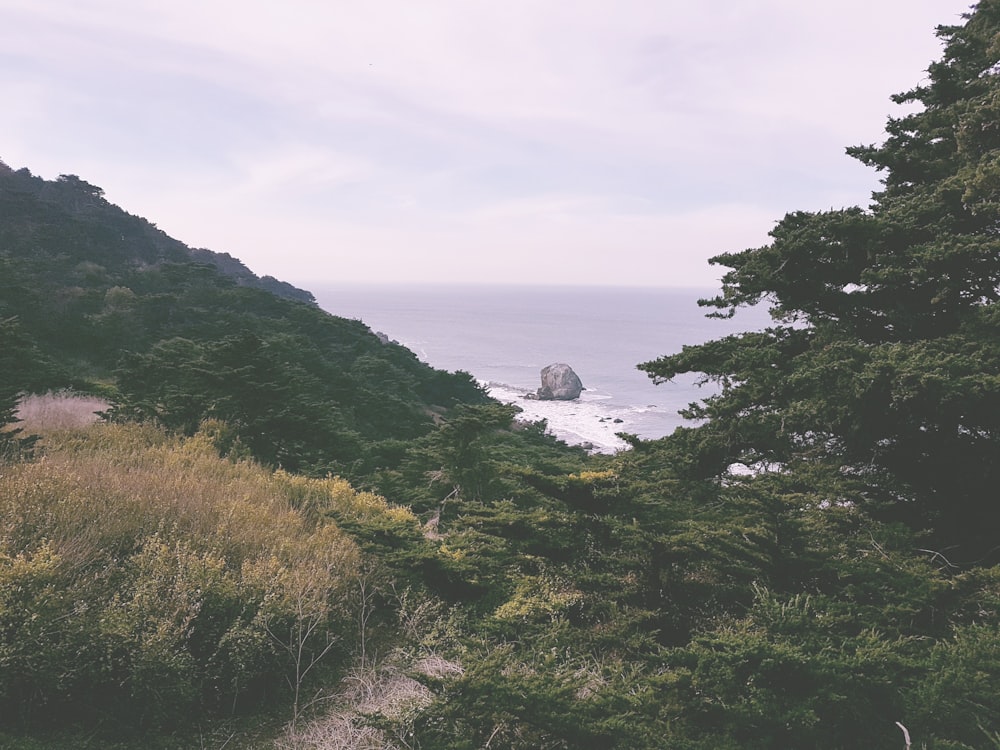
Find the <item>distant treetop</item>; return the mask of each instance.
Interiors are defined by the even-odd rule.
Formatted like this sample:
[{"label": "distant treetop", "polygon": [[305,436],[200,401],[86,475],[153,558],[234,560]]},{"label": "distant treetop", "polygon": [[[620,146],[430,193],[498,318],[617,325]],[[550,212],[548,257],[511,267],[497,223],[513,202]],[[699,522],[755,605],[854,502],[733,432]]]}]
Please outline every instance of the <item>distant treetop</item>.
[{"label": "distant treetop", "polygon": [[81,191],[98,198],[104,198],[104,192],[102,188],[91,184],[83,180],[76,175],[70,174],[60,174],[57,179],[58,182],[72,187],[77,190]]}]

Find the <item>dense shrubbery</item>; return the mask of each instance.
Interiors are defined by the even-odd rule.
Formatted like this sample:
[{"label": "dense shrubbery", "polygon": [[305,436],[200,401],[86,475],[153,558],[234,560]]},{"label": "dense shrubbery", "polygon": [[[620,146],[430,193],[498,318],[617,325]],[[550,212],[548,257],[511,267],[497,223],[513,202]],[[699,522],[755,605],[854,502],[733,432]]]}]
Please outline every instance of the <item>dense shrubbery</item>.
[{"label": "dense shrubbery", "polygon": [[26,383],[30,381],[33,368],[31,343],[20,332],[15,318],[0,319],[0,462],[29,454],[35,438],[23,434],[23,428],[18,425],[17,408],[22,394],[26,389]]},{"label": "dense shrubbery", "polygon": [[[468,668],[460,679],[440,685],[441,699],[422,714],[416,734],[425,747],[481,748],[491,736],[504,747],[709,748],[880,747],[900,744],[899,720],[928,748],[987,747],[999,723],[996,569],[953,571],[939,558],[921,551],[917,536],[902,525],[881,523],[851,502],[852,484],[832,477],[783,475],[732,479],[726,484],[679,482],[667,468],[650,469],[665,454],[649,444],[639,453],[611,458],[586,491],[603,500],[603,510],[583,512],[558,504],[517,515],[510,502],[468,507],[444,527],[437,554],[459,557],[468,577],[490,582],[466,610],[472,617],[459,655]],[[527,550],[520,520],[528,519],[532,534],[544,535],[546,519],[559,518],[552,542]],[[656,479],[665,494],[648,490]]]},{"label": "dense shrubbery", "polygon": [[6,727],[99,720],[111,727],[150,730],[190,726],[195,719],[286,702],[296,686],[296,670],[331,647],[322,664],[333,668],[354,651],[358,640],[355,587],[359,572],[358,547],[325,517],[329,509],[358,502],[354,492],[339,480],[312,480],[220,459],[205,434],[181,442],[153,428],[104,426],[48,438],[42,460],[6,466],[0,479],[0,712]]}]

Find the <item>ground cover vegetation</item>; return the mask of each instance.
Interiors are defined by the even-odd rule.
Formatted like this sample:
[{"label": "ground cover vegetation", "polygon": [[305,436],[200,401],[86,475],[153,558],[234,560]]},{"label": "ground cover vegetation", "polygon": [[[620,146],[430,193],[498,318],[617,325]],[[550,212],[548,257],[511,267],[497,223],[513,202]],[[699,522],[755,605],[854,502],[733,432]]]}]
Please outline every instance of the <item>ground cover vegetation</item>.
[{"label": "ground cover vegetation", "polygon": [[[655,442],[626,436],[631,447],[612,456],[589,456],[550,437],[542,424],[519,424],[514,409],[488,400],[467,376],[434,372],[400,347],[382,344],[362,324],[326,316],[299,293],[226,276],[227,263],[202,263],[147,224],[103,203],[98,189],[72,177],[52,183],[0,168],[0,359],[0,661],[0,743],[21,748],[78,747],[483,748],[1000,748],[1000,530],[994,481],[1000,456],[1000,243],[1000,1],[982,0],[959,26],[940,28],[945,51],[921,86],[896,98],[920,105],[889,124],[886,143],[849,150],[885,178],[870,207],[786,215],[766,246],[715,258],[729,269],[719,296],[704,303],[724,315],[764,300],[775,310],[771,329],[685,348],[641,365],[656,380],[696,371],[721,388],[688,412],[701,422]],[[111,403],[105,424],[51,428],[18,406],[19,395],[59,386],[88,390]],[[134,242],[117,260],[105,244],[143,235],[163,247]]]}]

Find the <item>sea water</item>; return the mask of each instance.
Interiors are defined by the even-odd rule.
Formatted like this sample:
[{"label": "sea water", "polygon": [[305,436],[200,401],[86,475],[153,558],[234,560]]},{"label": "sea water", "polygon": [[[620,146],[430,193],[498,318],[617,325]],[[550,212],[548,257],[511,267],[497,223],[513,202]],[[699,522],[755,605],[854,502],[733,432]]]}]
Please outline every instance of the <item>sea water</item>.
[{"label": "sea water", "polygon": [[[713,392],[697,385],[695,375],[684,375],[658,386],[635,365],[680,351],[685,344],[696,344],[737,332],[762,328],[770,321],[765,311],[753,308],[728,321],[705,317],[713,308],[698,307],[697,300],[717,293],[710,289],[660,288],[416,285],[328,285],[310,287],[321,307],[332,314],[359,320],[412,350],[420,359],[439,369],[468,371],[497,399],[520,406],[522,420],[547,420],[549,431],[569,443],[590,445],[597,451],[610,452],[626,446],[616,433],[631,433],[647,439],[665,436],[685,421],[677,411]],[[537,401],[523,398],[540,387],[540,369],[557,361],[570,365],[586,387],[579,399],[571,401]]]}]

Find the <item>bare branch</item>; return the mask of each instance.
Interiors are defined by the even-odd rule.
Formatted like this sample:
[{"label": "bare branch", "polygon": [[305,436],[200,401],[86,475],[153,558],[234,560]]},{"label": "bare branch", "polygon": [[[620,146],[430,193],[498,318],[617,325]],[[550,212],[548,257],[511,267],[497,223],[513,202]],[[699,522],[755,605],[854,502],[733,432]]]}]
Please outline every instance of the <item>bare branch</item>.
[{"label": "bare branch", "polygon": [[905,750],[911,750],[911,740],[910,735],[906,727],[900,722],[896,721],[895,723],[901,730],[903,732],[905,744]]}]

